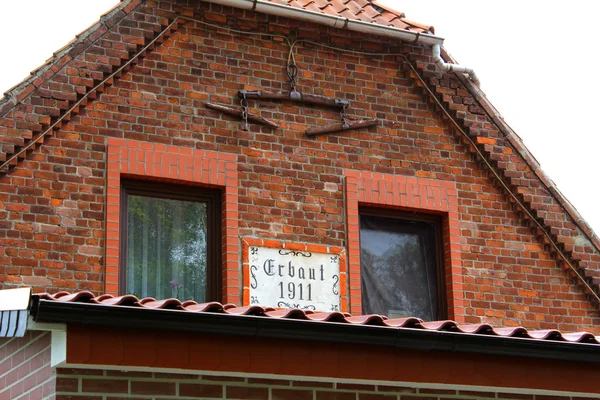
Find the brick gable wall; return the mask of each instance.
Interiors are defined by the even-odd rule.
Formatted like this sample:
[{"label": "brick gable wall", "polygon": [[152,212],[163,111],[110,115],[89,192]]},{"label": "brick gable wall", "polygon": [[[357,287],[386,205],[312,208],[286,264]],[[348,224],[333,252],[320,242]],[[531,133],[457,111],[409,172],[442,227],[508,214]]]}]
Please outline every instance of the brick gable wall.
[{"label": "brick gable wall", "polygon": [[[599,322],[592,304],[562,269],[561,265],[490,177],[485,167],[475,162],[470,149],[434,105],[402,57],[341,53],[308,43],[296,45],[296,59],[300,68],[299,91],[350,99],[352,116],[381,119],[379,127],[308,138],[303,133],[308,127],[338,122],[336,111],[305,105],[249,101],[253,112],[278,122],[282,128],[274,130],[253,125],[248,132],[240,130],[239,120],[205,109],[205,101],[237,106],[236,91],[242,89],[287,90],[285,67],[289,50],[284,41],[251,35],[254,31],[271,32],[345,48],[408,54],[424,77],[430,78],[427,50],[349,33],[212,5],[148,1],[127,11],[85,52],[77,55],[39,90],[34,92],[0,120],[2,137],[27,133],[23,120],[42,125],[43,115],[60,115],[61,97],[89,91],[71,80],[96,70],[108,74],[181,14],[247,32],[243,34],[221,31],[198,22],[178,20],[177,30],[156,44],[127,72],[120,74],[80,109],[10,173],[0,177],[0,277],[3,287],[33,285],[37,291],[90,290],[99,293],[106,290],[106,232],[107,138],[120,138],[234,155],[238,166],[238,235],[346,247],[348,243],[345,208],[345,169],[420,178],[451,183],[456,187],[460,238],[458,255],[462,271],[461,311],[453,317],[462,322],[487,322],[497,325],[597,331]],[[478,144],[514,172],[534,192],[524,193],[561,237],[573,236],[573,257],[580,259],[591,272],[599,268],[598,252],[587,242],[578,241],[575,228],[502,135],[458,81],[434,78],[441,101],[476,133]],[[124,54],[114,49],[125,46]]]}]

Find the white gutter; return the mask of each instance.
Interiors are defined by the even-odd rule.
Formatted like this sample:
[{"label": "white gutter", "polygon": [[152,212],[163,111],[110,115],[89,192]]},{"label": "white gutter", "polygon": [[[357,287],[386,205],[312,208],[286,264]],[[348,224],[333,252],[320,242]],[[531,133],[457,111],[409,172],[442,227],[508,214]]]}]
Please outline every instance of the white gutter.
[{"label": "white gutter", "polygon": [[431,46],[437,43],[441,45],[444,39],[430,34],[421,34],[393,27],[385,26],[341,17],[293,7],[292,6],[279,4],[263,0],[204,0],[208,2],[248,10],[254,10],[262,13],[322,24],[336,28],[348,29],[354,31],[398,38],[404,41],[419,43]]},{"label": "white gutter", "polygon": [[264,0],[203,0],[208,2],[247,10],[253,10],[257,12],[330,26],[335,28],[344,29],[369,34],[391,37],[404,41],[431,46],[436,64],[445,72],[449,72],[454,71],[469,74],[475,83],[479,85],[479,81],[473,69],[453,64],[449,64],[444,62],[440,55],[440,50],[444,40],[445,39],[431,34],[425,34],[417,33],[393,27],[360,21],[298,8],[287,5],[279,4]]}]

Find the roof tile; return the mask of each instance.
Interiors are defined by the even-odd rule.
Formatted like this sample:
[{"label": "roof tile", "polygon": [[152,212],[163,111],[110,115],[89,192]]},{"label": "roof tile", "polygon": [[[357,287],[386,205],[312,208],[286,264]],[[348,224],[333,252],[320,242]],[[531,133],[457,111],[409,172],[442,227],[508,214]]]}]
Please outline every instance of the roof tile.
[{"label": "roof tile", "polygon": [[327,4],[321,8],[321,11],[324,13],[335,16],[339,16],[339,13],[335,11],[335,10],[331,4]]},{"label": "roof tile", "polygon": [[387,26],[391,25],[387,19],[383,17],[384,16],[380,14],[380,15],[373,17],[373,22],[374,22],[381,25]]},{"label": "roof tile", "polygon": [[289,1],[289,2],[286,0],[285,3],[287,3],[289,6],[297,8],[303,8],[304,6],[304,5],[295,0]]},{"label": "roof tile", "polygon": [[371,18],[373,18],[377,17],[381,15],[382,14],[375,9],[376,8],[370,7],[364,7],[358,14],[362,14],[366,15]]},{"label": "roof tile", "polygon": [[130,295],[115,297],[105,297],[111,295],[103,295],[94,299],[100,303],[108,305],[113,305],[134,306],[139,306],[139,300],[134,296]]},{"label": "roof tile", "polygon": [[340,323],[354,325],[378,326],[393,329],[416,329],[429,331],[450,332],[461,334],[468,334],[517,338],[540,341],[555,341],[592,344],[600,344],[600,338],[588,332],[562,333],[557,330],[528,330],[522,327],[513,327],[495,328],[488,324],[460,324],[451,320],[425,322],[418,318],[413,317],[389,319],[380,315],[361,315],[353,316],[347,313],[337,312],[317,312],[308,310],[290,309],[278,309],[271,307],[263,307],[258,305],[239,307],[233,304],[223,304],[216,302],[200,303],[190,300],[183,302],[174,298],[159,300],[152,298],[139,299],[135,296],[129,295],[114,297],[108,294],[97,296],[87,291],[72,293],[62,291],[55,294],[42,293],[33,295],[43,300],[71,303],[96,304],[107,307],[137,307],[158,310],[179,310],[191,313],[213,313],[228,314],[234,316],[255,316],[275,319],[308,320],[320,323]]},{"label": "roof tile", "polygon": [[355,19],[355,14],[354,14],[348,9],[347,9],[340,12],[339,15],[340,16],[344,18],[351,19]]},{"label": "roof tile", "polygon": [[322,0],[312,0],[318,8],[323,9],[330,6],[334,3],[334,1]]},{"label": "roof tile", "polygon": [[401,18],[396,14],[392,13],[388,11],[383,11],[385,12],[381,13],[381,17],[387,21],[388,22],[390,22],[396,19],[397,19]]},{"label": "roof tile", "polygon": [[349,8],[343,2],[339,0],[334,0],[336,1],[331,1],[330,3],[333,9],[339,14],[340,14],[344,11],[348,10]]},{"label": "roof tile", "polygon": [[355,15],[357,13],[362,9],[362,5],[361,7],[357,2],[353,0],[348,0],[350,1],[345,2],[345,5],[348,9],[348,11]]},{"label": "roof tile", "polygon": [[162,300],[157,301],[153,299],[148,301],[143,301],[147,299],[140,300],[140,304],[145,308],[158,309],[172,309],[185,310],[180,300],[173,298]]},{"label": "roof tile", "polygon": [[309,1],[304,7],[304,9],[311,11],[318,12],[322,12],[322,11],[314,1]]},{"label": "roof tile", "polygon": [[435,33],[434,27],[429,25],[427,25],[410,20],[406,18],[403,15],[400,17],[403,22],[404,23],[410,26],[414,29],[416,30],[420,29],[424,31],[430,31],[431,33]]},{"label": "roof tile", "polygon": [[361,9],[365,7],[371,6],[371,2],[368,0],[352,0],[355,2],[361,7]]},{"label": "roof tile", "polygon": [[297,5],[294,5],[298,3],[302,6],[300,7],[306,7],[312,3],[314,3],[314,0],[292,0],[294,1],[289,1],[289,3],[290,5],[295,4],[292,6],[297,7]]},{"label": "roof tile", "polygon": [[351,20],[354,19],[359,21],[379,24],[385,26],[393,26],[400,29],[409,30],[418,33],[434,33],[433,27],[428,25],[406,20],[403,13],[394,10],[375,1],[363,0],[267,0],[277,4],[288,5],[292,7],[324,14],[343,17]]}]

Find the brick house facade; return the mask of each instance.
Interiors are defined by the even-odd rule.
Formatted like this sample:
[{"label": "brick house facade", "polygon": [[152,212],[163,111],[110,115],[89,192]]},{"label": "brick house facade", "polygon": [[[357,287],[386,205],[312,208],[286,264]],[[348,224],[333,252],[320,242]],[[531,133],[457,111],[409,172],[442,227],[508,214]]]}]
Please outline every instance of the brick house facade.
[{"label": "brick house facade", "polygon": [[[212,301],[251,306],[248,245],[342,255],[340,269],[340,311],[357,315],[364,314],[361,265],[360,218],[366,210],[436,217],[440,227],[440,293],[443,317],[467,326],[471,324],[599,334],[600,241],[544,173],[471,79],[459,73],[442,74],[433,62],[431,46],[419,43],[419,35],[434,37],[432,28],[404,20],[376,3],[324,1],[285,5],[303,12],[339,15],[385,25],[400,23],[415,37],[415,43],[240,8],[201,1],[125,0],[0,100],[0,284],[3,289],[30,286],[35,293],[84,292],[117,296],[125,294],[123,265],[124,181],[178,185],[178,189],[203,188],[219,193],[218,264]],[[22,338],[0,341],[3,387],[0,398],[157,398],[361,398],[504,398],[527,399],[597,393],[587,382],[596,364],[568,364],[581,375],[573,385],[542,380],[532,387],[504,372],[508,385],[493,379],[448,379],[431,372],[430,379],[388,377],[384,379],[347,371],[326,375],[272,369],[178,365],[176,361],[162,365],[122,364],[114,360],[72,359],[84,339],[97,333],[66,324],[66,364],[53,364],[49,358],[50,336],[64,328],[53,323],[48,329],[40,323]],[[277,128],[249,122],[249,130],[241,130],[240,119],[206,108],[206,102],[238,107],[238,90],[284,92],[291,88],[286,68],[292,58],[298,67],[297,89],[304,94],[349,100],[351,117],[377,121],[375,126],[307,137],[305,131],[339,122],[339,109],[298,102],[248,100],[250,114],[275,122]],[[513,366],[522,362],[514,353],[494,362]],[[539,355],[523,363],[534,369],[545,360]],[[443,369],[449,360],[431,363]],[[290,341],[280,337],[281,349]]]}]

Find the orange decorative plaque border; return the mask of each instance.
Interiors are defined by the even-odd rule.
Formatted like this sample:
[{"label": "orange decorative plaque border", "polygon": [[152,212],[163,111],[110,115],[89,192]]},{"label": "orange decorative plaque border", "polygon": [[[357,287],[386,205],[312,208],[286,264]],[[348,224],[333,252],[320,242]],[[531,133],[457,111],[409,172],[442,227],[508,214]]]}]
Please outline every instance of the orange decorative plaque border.
[{"label": "orange decorative plaque border", "polygon": [[359,206],[379,207],[436,214],[443,216],[443,236],[445,276],[448,310],[448,317],[461,323],[465,314],[461,256],[457,190],[454,182],[353,170],[344,170],[346,185],[346,207],[347,223],[350,313],[361,314],[360,237]]},{"label": "orange decorative plaque border", "polygon": [[245,307],[250,305],[250,275],[249,248],[253,246],[270,248],[285,249],[337,255],[340,261],[339,267],[340,269],[340,307],[342,312],[348,312],[349,308],[347,273],[347,260],[345,248],[318,244],[289,242],[268,238],[269,239],[247,237],[242,239],[242,272],[243,282],[242,303]]},{"label": "orange decorative plaque border", "polygon": [[162,144],[115,138],[107,138],[106,234],[106,255],[105,292],[114,295],[119,294],[120,212],[121,179],[125,177],[137,179],[166,181],[184,185],[202,185],[219,188],[223,191],[222,204],[222,301],[238,303],[240,298],[239,287],[238,192],[237,163],[236,155],[180,147]]}]

